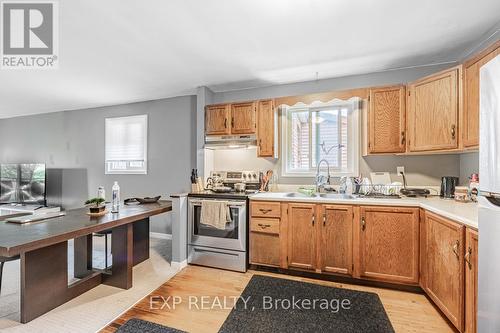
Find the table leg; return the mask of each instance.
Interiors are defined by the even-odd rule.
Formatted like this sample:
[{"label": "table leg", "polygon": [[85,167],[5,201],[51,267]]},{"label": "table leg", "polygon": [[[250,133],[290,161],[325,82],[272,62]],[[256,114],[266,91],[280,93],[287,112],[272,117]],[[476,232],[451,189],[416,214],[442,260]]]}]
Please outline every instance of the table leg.
[{"label": "table leg", "polygon": [[133,224],[126,224],[112,229],[112,255],[113,259],[111,269],[111,275],[103,275],[103,283],[112,286],[124,289],[130,289],[132,286],[133,251]]},{"label": "table leg", "polygon": [[82,237],[76,238],[74,240],[74,274],[75,278],[82,278],[87,276],[92,273],[92,235],[87,235]]},{"label": "table leg", "polygon": [[68,276],[67,271],[67,241],[21,254],[21,322],[26,323],[51,310],[67,301]]},{"label": "table leg", "polygon": [[134,259],[133,264],[134,266],[148,259],[149,259],[150,243],[150,229],[149,218],[147,218],[133,223],[133,243]]}]

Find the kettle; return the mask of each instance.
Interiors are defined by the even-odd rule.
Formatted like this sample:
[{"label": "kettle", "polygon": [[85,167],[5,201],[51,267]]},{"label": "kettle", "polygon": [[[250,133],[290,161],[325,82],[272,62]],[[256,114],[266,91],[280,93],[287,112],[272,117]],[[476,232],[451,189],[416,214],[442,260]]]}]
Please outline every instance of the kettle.
[{"label": "kettle", "polygon": [[452,199],[454,198],[455,190],[456,186],[458,185],[459,179],[458,177],[446,176],[441,178],[441,186],[440,197],[445,198]]}]

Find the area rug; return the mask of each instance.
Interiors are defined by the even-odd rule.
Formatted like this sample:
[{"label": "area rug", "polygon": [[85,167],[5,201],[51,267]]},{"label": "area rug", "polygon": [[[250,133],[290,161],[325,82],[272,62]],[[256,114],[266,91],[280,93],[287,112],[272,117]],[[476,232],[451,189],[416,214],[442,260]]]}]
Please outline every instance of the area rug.
[{"label": "area rug", "polygon": [[393,328],[377,294],[324,286],[308,283],[264,276],[254,275],[221,328],[219,333],[252,332],[332,332],[353,333],[357,332],[386,333],[394,333]]},{"label": "area rug", "polygon": [[129,320],[116,331],[116,333],[186,333],[182,331],[161,325],[147,321],[142,320],[140,319],[134,318]]}]

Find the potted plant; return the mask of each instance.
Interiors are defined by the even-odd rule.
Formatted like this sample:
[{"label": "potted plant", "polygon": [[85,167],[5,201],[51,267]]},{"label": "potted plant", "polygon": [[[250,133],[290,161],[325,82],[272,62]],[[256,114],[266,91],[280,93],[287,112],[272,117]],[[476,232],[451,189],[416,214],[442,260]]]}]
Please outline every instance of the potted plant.
[{"label": "potted plant", "polygon": [[96,197],[88,200],[85,203],[85,205],[93,205],[89,207],[89,209],[91,214],[95,214],[102,213],[105,209],[105,205],[102,204],[105,202],[105,199]]}]

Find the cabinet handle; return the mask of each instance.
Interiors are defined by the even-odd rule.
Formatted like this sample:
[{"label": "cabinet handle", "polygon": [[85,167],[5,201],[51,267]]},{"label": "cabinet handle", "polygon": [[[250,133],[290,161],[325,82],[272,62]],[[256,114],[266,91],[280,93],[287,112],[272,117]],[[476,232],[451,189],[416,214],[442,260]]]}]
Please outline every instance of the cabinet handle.
[{"label": "cabinet handle", "polygon": [[469,270],[472,270],[472,263],[470,262],[470,258],[472,254],[472,249],[473,248],[469,247],[464,257],[465,260],[468,265]]},{"label": "cabinet handle", "polygon": [[366,228],[366,222],[364,217],[362,217],[361,220],[361,228],[363,232]]},{"label": "cabinet handle", "polygon": [[315,217],[313,214],[312,219],[312,226],[316,225],[315,224]]},{"label": "cabinet handle", "polygon": [[406,141],[405,135],[405,131],[402,131],[401,134],[401,145],[404,145]]},{"label": "cabinet handle", "polygon": [[260,208],[262,209],[258,209],[264,214],[266,214],[272,211],[272,209],[266,209]]},{"label": "cabinet handle", "polygon": [[227,118],[225,118],[224,123],[224,127],[226,130],[227,126]]},{"label": "cabinet handle", "polygon": [[271,227],[271,225],[269,224],[262,224],[260,223],[257,225],[263,229],[265,229]]},{"label": "cabinet handle", "polygon": [[323,214],[323,226],[326,226],[326,214]]},{"label": "cabinet handle", "polygon": [[458,250],[460,242],[458,240],[453,244],[452,249],[458,259],[460,258],[460,256],[458,252]]},{"label": "cabinet handle", "polygon": [[453,125],[451,127],[451,133],[452,139],[455,139],[456,135],[456,127],[457,126]]},{"label": "cabinet handle", "polygon": [[231,121],[231,127],[234,128],[234,116]]}]

